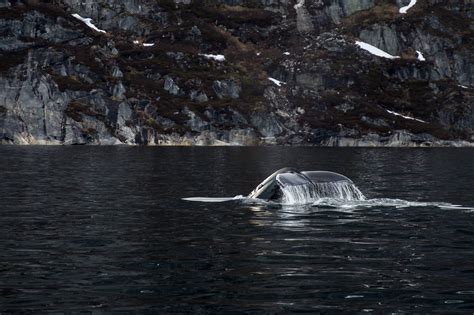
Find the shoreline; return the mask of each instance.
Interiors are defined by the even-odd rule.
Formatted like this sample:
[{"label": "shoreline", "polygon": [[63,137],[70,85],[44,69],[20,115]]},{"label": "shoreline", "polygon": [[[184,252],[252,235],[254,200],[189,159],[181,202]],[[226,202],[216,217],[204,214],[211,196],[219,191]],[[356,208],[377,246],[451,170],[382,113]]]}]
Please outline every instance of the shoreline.
[{"label": "shoreline", "polygon": [[459,141],[445,141],[448,143],[438,143],[422,144],[412,143],[400,145],[389,144],[367,145],[332,145],[310,144],[270,144],[266,143],[250,145],[246,144],[233,144],[229,143],[221,144],[193,144],[173,143],[151,144],[133,144],[121,143],[113,144],[107,143],[103,144],[99,143],[79,144],[66,144],[49,142],[39,143],[0,143],[0,147],[51,147],[78,147],[82,146],[91,147],[204,147],[246,147],[250,148],[271,147],[289,147],[300,148],[304,147],[325,148],[474,148],[474,142]]}]

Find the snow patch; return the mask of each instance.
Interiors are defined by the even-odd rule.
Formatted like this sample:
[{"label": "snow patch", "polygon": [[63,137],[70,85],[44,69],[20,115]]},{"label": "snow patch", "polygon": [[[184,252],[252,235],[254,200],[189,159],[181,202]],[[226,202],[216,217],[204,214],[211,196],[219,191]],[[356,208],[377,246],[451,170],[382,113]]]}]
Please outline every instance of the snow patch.
[{"label": "snow patch", "polygon": [[376,47],[364,42],[358,41],[354,42],[362,49],[367,51],[372,54],[376,56],[391,59],[395,59],[400,58],[399,56],[395,56],[391,55],[384,51]]},{"label": "snow patch", "polygon": [[208,59],[210,59],[221,62],[225,61],[225,56],[220,54],[216,55],[212,54],[199,54],[199,55],[204,57]]},{"label": "snow patch", "polygon": [[424,123],[428,123],[426,121],[419,119],[403,115],[399,113],[393,111],[387,110],[385,110],[389,113],[396,116],[399,116],[405,119],[413,120]]},{"label": "snow patch", "polygon": [[138,40],[134,40],[133,43],[136,45],[141,45],[145,47],[151,47],[155,45],[155,43],[142,43]]},{"label": "snow patch", "polygon": [[464,89],[468,89],[468,87],[463,85],[457,85],[460,87]]},{"label": "snow patch", "polygon": [[282,54],[289,56],[290,54],[290,52],[285,52]]},{"label": "snow patch", "polygon": [[402,7],[399,9],[399,13],[404,14],[406,14],[408,10],[416,4],[417,0],[411,0],[409,4],[406,6]]},{"label": "snow patch", "polygon": [[425,58],[421,52],[417,50],[416,52],[417,54],[417,59],[420,61],[426,61],[426,60]]},{"label": "snow patch", "polygon": [[281,81],[278,80],[270,77],[267,79],[269,80],[275,84],[280,87],[282,84],[286,84],[285,82]]},{"label": "snow patch", "polygon": [[92,23],[92,19],[90,18],[84,18],[78,14],[72,14],[73,17],[81,21],[87,25],[90,28],[98,32],[105,33],[107,32],[98,28]]}]

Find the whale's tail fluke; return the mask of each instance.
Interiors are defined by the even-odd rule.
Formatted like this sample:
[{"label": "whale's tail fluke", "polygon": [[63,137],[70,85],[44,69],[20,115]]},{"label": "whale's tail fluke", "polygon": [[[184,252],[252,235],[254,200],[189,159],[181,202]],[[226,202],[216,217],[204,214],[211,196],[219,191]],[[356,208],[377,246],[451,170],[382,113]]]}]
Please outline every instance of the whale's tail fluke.
[{"label": "whale's tail fluke", "polygon": [[310,203],[322,198],[332,198],[348,200],[365,200],[364,196],[351,180],[345,176],[337,173],[326,171],[307,171],[301,172],[294,168],[286,167],[275,172],[267,178],[252,191],[248,197],[294,204],[306,203]]}]

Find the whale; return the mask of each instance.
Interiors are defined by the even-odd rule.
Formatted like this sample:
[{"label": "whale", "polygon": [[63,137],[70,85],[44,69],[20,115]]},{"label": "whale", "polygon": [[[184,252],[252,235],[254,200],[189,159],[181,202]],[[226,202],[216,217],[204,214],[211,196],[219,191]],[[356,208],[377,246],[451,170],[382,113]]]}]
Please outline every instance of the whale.
[{"label": "whale", "polygon": [[305,194],[305,198],[315,199],[320,198],[334,198],[351,200],[364,198],[363,194],[357,189],[351,179],[341,174],[329,171],[301,171],[292,167],[285,167],[274,172],[259,184],[255,188],[247,197],[251,199],[260,199],[270,201],[281,201],[290,194],[296,194],[301,193]]}]

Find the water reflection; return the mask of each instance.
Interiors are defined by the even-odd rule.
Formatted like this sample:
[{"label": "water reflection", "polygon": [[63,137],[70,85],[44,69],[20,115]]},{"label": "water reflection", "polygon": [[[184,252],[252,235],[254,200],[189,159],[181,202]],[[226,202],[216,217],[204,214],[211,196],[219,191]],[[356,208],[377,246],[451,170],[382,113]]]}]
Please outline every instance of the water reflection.
[{"label": "water reflection", "polygon": [[[382,299],[378,298],[382,291],[393,292],[394,288],[412,290],[422,285],[416,280],[421,277],[409,265],[424,257],[415,252],[413,248],[405,244],[394,245],[389,236],[380,238],[380,230],[387,229],[386,222],[375,220],[373,214],[324,209],[319,209],[311,206],[283,207],[269,209],[266,205],[254,205],[246,208],[253,214],[249,222],[262,230],[263,237],[254,238],[249,247],[255,254],[256,259],[265,263],[262,268],[254,271],[257,275],[270,277],[265,280],[274,283],[293,283],[305,288],[306,292],[330,299],[350,300],[364,298],[371,300],[375,308]],[[343,309],[345,304],[340,302],[337,305],[330,303],[317,303],[317,309]],[[294,303],[299,294],[293,295],[289,290],[285,303]],[[385,255],[388,247],[397,248],[397,255]],[[376,231],[372,233],[362,233],[369,225]],[[334,290],[334,286],[344,286],[344,291]],[[395,274],[398,280],[392,280]]]},{"label": "water reflection", "polygon": [[269,226],[292,229],[296,229],[300,230],[306,227],[310,223],[309,219],[304,217],[304,215],[310,215],[312,212],[311,206],[288,207],[281,208],[275,207],[270,211],[268,210],[268,206],[262,205],[248,207],[254,213],[255,217],[248,222],[251,224],[262,226]]},{"label": "water reflection", "polygon": [[262,204],[249,206],[248,209],[252,212],[253,216],[248,222],[254,225],[272,227],[302,232],[302,231],[321,230],[320,226],[316,224],[318,219],[324,219],[324,226],[327,226],[329,220],[331,225],[342,225],[356,222],[364,220],[364,215],[356,212],[357,208],[340,208],[330,207],[328,208],[311,205],[275,205]]}]

